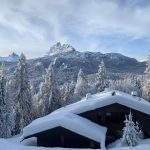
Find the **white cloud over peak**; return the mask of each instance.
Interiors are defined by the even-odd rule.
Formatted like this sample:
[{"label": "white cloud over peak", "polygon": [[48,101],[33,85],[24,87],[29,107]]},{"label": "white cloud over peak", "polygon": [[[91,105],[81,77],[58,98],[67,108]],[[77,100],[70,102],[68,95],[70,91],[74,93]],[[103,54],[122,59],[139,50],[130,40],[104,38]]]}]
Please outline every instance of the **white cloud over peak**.
[{"label": "white cloud over peak", "polygon": [[[18,0],[0,0],[0,11],[1,9],[0,18],[0,55],[6,55],[14,50],[19,53],[23,51],[27,54],[28,57],[37,57],[45,54],[48,50],[51,45],[58,41],[65,43],[70,43],[77,48],[82,51],[87,50],[93,50],[109,49],[105,51],[119,51],[120,47],[123,49],[132,47],[132,42],[140,39],[142,43],[142,41],[150,39],[150,32],[149,28],[150,24],[150,4],[145,0],[126,0],[128,1],[120,0],[68,0]],[[135,47],[137,45],[134,43]]]}]

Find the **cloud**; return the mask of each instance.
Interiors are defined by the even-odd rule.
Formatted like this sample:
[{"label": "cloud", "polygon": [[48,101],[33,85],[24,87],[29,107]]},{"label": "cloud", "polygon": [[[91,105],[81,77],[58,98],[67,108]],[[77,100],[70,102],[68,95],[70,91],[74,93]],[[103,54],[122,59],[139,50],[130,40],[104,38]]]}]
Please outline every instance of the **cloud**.
[{"label": "cloud", "polygon": [[[133,47],[131,46],[134,41],[138,39],[142,41],[150,38],[150,32],[149,28],[150,24],[150,20],[149,16],[150,12],[150,4],[145,0],[129,0],[125,1],[121,0],[74,0],[54,0],[21,0],[0,0],[0,7],[1,11],[0,16],[0,55],[5,55],[12,50],[14,50],[19,53],[24,51],[28,57],[36,57],[44,55],[51,45],[58,41],[65,43],[70,43],[77,48],[82,51],[87,50],[98,50],[103,49],[107,52],[114,51],[118,51],[121,49]],[[146,46],[141,48],[148,49],[148,44],[147,43]],[[136,44],[134,48],[136,50]]]}]

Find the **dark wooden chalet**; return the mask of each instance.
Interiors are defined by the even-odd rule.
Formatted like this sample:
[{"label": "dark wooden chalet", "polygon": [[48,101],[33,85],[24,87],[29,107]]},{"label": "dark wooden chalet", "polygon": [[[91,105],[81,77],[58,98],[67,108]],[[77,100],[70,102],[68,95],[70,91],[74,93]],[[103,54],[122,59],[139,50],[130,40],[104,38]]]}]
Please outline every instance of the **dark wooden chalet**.
[{"label": "dark wooden chalet", "polygon": [[[78,102],[59,109],[47,116],[36,120],[28,126],[24,128],[23,137],[22,135],[22,140],[32,137],[37,137],[37,145],[47,147],[56,147],[79,148],[98,148],[103,147],[108,144],[116,140],[117,139],[121,138],[122,134],[122,130],[124,126],[125,115],[127,115],[131,111],[133,115],[133,119],[138,122],[140,126],[144,133],[145,138],[150,137],[150,103],[138,97],[127,94],[117,91],[109,91],[89,96]],[[68,119],[62,114],[68,115]]]}]

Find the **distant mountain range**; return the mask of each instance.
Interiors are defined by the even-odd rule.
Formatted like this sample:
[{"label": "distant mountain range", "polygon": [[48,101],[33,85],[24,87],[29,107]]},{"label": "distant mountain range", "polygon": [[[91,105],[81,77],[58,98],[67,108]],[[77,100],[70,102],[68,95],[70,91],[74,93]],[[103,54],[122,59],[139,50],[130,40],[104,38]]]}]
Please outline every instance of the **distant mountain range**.
[{"label": "distant mountain range", "polygon": [[107,70],[111,72],[128,73],[132,73],[143,74],[146,66],[146,62],[140,62],[133,58],[128,57],[118,53],[106,53],[104,54],[100,52],[80,52],[75,50],[71,45],[67,44],[60,45],[62,44],[58,42],[53,46],[51,47],[47,57],[45,58],[55,62],[54,63],[57,68],[58,68],[63,65],[64,66],[70,68],[76,68],[78,71],[81,67],[87,74],[95,73],[96,72],[101,61],[103,59],[105,63]]},{"label": "distant mountain range", "polygon": [[[140,62],[133,58],[128,57],[118,53],[108,53],[104,54],[100,52],[80,52],[75,50],[71,45],[65,44],[61,45],[61,43],[57,43],[53,46],[52,46],[46,56],[38,58],[28,60],[27,62],[29,67],[29,72],[30,78],[35,87],[37,87],[42,79],[42,77],[45,73],[45,69],[48,68],[49,64],[53,62],[56,74],[56,76],[60,84],[63,84],[64,82],[68,82],[72,80],[76,80],[78,72],[81,67],[84,72],[84,73],[88,75],[97,73],[98,67],[101,61],[104,60],[106,67],[108,73],[123,74],[127,74],[129,73],[134,74],[138,74],[142,75],[144,73],[146,66],[146,62]],[[7,68],[7,72],[9,76],[11,76],[15,69],[18,58],[17,54],[14,53],[7,57],[0,57],[0,60],[6,61],[5,64]]]},{"label": "distant mountain range", "polygon": [[18,61],[19,57],[16,53],[13,52],[12,54],[6,57],[0,57],[0,62],[4,61],[9,62],[14,62]]}]

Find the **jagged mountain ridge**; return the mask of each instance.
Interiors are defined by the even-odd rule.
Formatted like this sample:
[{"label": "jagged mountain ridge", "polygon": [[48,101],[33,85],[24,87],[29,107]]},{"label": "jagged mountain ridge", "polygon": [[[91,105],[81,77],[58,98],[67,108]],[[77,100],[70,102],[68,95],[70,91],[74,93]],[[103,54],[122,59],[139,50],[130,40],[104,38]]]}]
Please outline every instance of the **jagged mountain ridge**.
[{"label": "jagged mountain ridge", "polygon": [[12,54],[6,57],[0,57],[0,62],[5,61],[10,62],[14,62],[18,61],[19,57],[16,53],[13,52]]},{"label": "jagged mountain ridge", "polygon": [[[58,80],[60,85],[66,82],[70,82],[71,80],[76,81],[77,75],[80,68],[84,71],[84,73],[88,75],[97,73],[98,67],[102,59],[104,60],[106,67],[108,73],[125,74],[129,73],[136,74],[143,74],[146,67],[146,62],[138,62],[136,59],[125,56],[121,54],[115,53],[108,53],[104,54],[100,52],[82,52],[76,51],[71,45],[71,49],[68,44],[67,49],[68,50],[57,50],[57,53],[52,53],[46,56],[40,58],[32,59],[28,60],[27,62],[29,66],[29,73],[31,81],[34,86],[34,87],[38,87],[42,79],[42,77],[45,73],[45,69],[48,68],[48,67],[51,62],[54,64],[54,68],[56,73],[56,77]],[[7,73],[10,77],[13,73],[16,67],[17,62],[6,62],[7,72]]]},{"label": "jagged mountain ridge", "polygon": [[128,57],[118,53],[108,53],[104,54],[100,52],[80,52],[73,50],[74,51],[70,51],[58,53],[50,56],[51,60],[55,62],[55,65],[57,68],[63,64],[69,67],[77,67],[78,69],[81,68],[88,74],[94,73],[96,72],[101,61],[103,59],[105,63],[106,67],[109,72],[124,73],[130,73],[143,74],[146,66],[146,63],[144,62],[140,62],[133,58]]},{"label": "jagged mountain ridge", "polygon": [[58,80],[59,84],[63,84],[66,82],[76,81],[78,72],[81,67],[84,72],[84,73],[88,75],[97,73],[98,67],[102,59],[104,60],[106,67],[108,73],[125,74],[131,73],[134,74],[143,74],[146,67],[146,63],[144,62],[138,62],[136,59],[127,57],[117,53],[111,53],[103,54],[99,52],[88,52],[68,51],[70,52],[61,53],[36,59],[30,60],[29,61],[30,75],[33,80],[33,83],[37,86],[38,86],[37,81],[38,78],[40,81],[42,76],[45,72],[45,68],[49,68],[48,67],[51,62],[54,63],[54,68],[56,73],[56,77]]},{"label": "jagged mountain ridge", "polygon": [[[71,46],[67,44],[65,44],[61,46],[62,45],[58,43],[50,48],[53,52],[52,53],[46,56],[39,58],[28,60],[29,64],[29,70],[31,71],[30,74],[38,68],[42,67],[43,69],[47,68],[51,61],[52,62],[53,62],[55,67],[58,69],[61,68],[61,70],[64,65],[65,67],[65,69],[75,69],[79,70],[79,68],[82,68],[85,73],[88,74],[92,74],[97,72],[98,66],[103,58],[104,61],[106,66],[106,67],[109,72],[118,73],[128,73],[143,74],[146,66],[146,62],[140,62],[133,58],[128,57],[118,53],[108,53],[104,54],[100,52],[81,52],[77,51]],[[15,56],[16,59],[14,60],[18,60],[18,55],[13,53],[13,54],[8,57],[10,58],[15,58],[10,56]],[[60,47],[60,50],[57,49],[57,51],[58,52],[54,53],[54,47],[56,48]],[[64,50],[65,45],[67,48],[67,50]],[[3,59],[3,61],[8,61],[4,59]],[[1,58],[6,58],[4,57],[0,57]],[[13,66],[13,65],[14,64],[10,65]],[[15,62],[14,65],[16,64]]]},{"label": "jagged mountain ridge", "polygon": [[62,44],[59,42],[57,42],[57,43],[53,45],[47,53],[47,55],[51,56],[57,54],[59,54],[67,52],[75,51],[75,47],[74,49],[71,45],[67,44]]}]

